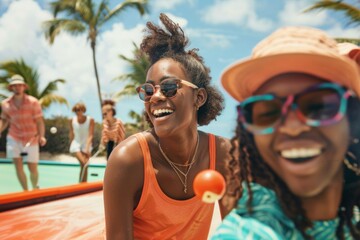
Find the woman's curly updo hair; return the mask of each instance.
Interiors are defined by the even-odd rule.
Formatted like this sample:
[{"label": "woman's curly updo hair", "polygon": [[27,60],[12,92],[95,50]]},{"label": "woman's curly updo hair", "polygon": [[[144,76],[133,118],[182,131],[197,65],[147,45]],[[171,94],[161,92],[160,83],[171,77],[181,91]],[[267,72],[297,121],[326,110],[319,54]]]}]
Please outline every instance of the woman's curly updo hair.
[{"label": "woman's curly updo hair", "polygon": [[[150,62],[150,67],[155,63],[161,59],[168,58],[172,59],[181,64],[186,75],[195,85],[206,90],[207,94],[207,101],[198,109],[198,117],[197,121],[200,126],[208,124],[220,114],[224,107],[223,104],[224,100],[221,94],[217,89],[210,85],[210,69],[204,65],[204,62],[202,57],[198,55],[198,49],[192,49],[185,52],[185,48],[189,42],[181,27],[164,14],[160,13],[160,19],[166,29],[166,30],[149,22],[147,24],[147,33],[142,42],[140,48],[142,52],[149,56]],[[152,126],[151,122],[148,120],[149,124]]]},{"label": "woman's curly updo hair", "polygon": [[[289,218],[293,220],[297,228],[303,235],[305,239],[312,239],[305,232],[306,228],[311,227],[313,223],[306,216],[305,212],[301,205],[300,199],[292,193],[286,185],[269,166],[265,163],[257,149],[253,135],[245,129],[239,121],[236,128],[236,135],[231,139],[232,145],[231,151],[232,158],[226,162],[228,172],[226,177],[228,186],[226,196],[227,202],[231,205],[228,207],[236,207],[237,200],[241,197],[243,181],[249,192],[248,207],[249,212],[251,212],[251,203],[253,196],[249,182],[255,182],[273,190],[276,194],[284,212]],[[360,222],[353,223],[354,210],[360,208],[360,178],[355,172],[351,170],[344,164],[344,186],[341,204],[339,208],[338,216],[340,220],[337,228],[336,233],[338,239],[344,239],[344,225],[347,225],[354,239],[360,239]],[[360,145],[359,141],[360,137],[360,100],[356,97],[351,97],[348,102],[347,117],[350,124],[350,130],[352,138],[356,140],[349,145],[346,157],[353,166],[360,166]]]}]

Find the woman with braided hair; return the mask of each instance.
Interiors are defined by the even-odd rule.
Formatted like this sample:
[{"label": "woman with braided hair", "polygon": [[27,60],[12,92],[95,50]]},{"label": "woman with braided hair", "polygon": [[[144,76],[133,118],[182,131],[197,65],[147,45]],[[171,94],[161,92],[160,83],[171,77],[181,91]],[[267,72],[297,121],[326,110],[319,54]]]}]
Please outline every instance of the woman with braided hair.
[{"label": "woman with braided hair", "polygon": [[262,41],[255,47],[251,58],[236,63],[226,69],[222,76],[222,83],[227,92],[238,101],[238,125],[233,139],[232,158],[227,164],[227,184],[231,184],[226,195],[234,208],[225,218],[211,239],[360,239],[360,176],[360,148],[359,144],[360,132],[360,78],[359,63],[360,49],[354,45],[346,50],[320,30],[306,27],[286,27],[278,30]]},{"label": "woman with braided hair", "polygon": [[[223,173],[223,163],[230,150],[230,141],[198,130],[198,126],[207,125],[219,115],[223,108],[223,99],[219,91],[210,85],[210,70],[205,66],[202,58],[197,54],[197,49],[185,51],[188,41],[179,25],[174,23],[166,15],[161,14],[160,19],[166,29],[147,22],[147,34],[142,41],[141,50],[148,55],[151,63],[146,76],[145,83],[138,87],[139,98],[144,102],[146,115],[151,127],[148,131],[142,132],[129,137],[120,143],[113,151],[109,159],[104,180],[104,196],[107,239],[207,239],[214,209],[214,204],[205,203],[194,195],[192,184],[195,177],[200,171],[207,169],[215,169]],[[224,215],[226,211],[220,203],[221,210]]]}]

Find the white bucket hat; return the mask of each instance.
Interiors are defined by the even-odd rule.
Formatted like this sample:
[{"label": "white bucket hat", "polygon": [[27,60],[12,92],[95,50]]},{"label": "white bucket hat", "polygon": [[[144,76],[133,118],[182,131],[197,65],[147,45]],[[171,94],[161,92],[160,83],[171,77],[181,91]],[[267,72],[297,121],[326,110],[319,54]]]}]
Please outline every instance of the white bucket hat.
[{"label": "white bucket hat", "polygon": [[23,77],[21,75],[15,74],[17,75],[13,75],[9,80],[9,83],[7,87],[8,89],[9,91],[10,89],[13,85],[19,84],[22,84],[26,86],[26,90],[28,87],[28,86],[25,82]]}]

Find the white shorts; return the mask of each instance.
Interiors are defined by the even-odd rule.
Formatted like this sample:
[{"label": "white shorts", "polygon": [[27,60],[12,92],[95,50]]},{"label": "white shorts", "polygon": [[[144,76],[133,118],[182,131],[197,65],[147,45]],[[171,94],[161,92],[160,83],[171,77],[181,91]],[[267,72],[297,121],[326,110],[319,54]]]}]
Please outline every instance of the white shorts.
[{"label": "white shorts", "polygon": [[[70,150],[69,148],[70,153],[83,152],[85,152],[86,144],[81,144],[78,142],[74,140],[73,140],[70,145]],[[92,149],[92,148],[90,145],[90,153]]]},{"label": "white shorts", "polygon": [[31,145],[25,148],[25,147],[21,141],[17,141],[10,136],[7,136],[6,151],[7,158],[23,158],[23,162],[24,161],[32,163],[38,163],[39,159],[39,146],[38,144],[34,145]]}]

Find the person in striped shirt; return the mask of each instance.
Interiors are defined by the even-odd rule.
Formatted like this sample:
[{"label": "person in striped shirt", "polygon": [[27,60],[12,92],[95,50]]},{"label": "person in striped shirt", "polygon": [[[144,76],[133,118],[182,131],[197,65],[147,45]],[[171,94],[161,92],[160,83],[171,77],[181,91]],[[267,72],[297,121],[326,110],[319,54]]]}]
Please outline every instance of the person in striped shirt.
[{"label": "person in striped shirt", "polygon": [[111,100],[104,100],[102,105],[103,125],[101,141],[102,146],[106,145],[107,155],[107,159],[108,159],[112,151],[121,141],[125,139],[125,130],[124,125],[120,119],[116,118],[115,119],[116,111],[115,106],[115,102]]},{"label": "person in striped shirt", "polygon": [[18,179],[24,191],[28,191],[27,177],[23,168],[23,161],[26,160],[30,173],[30,179],[33,189],[39,189],[38,183],[39,177],[38,171],[39,151],[39,145],[43,146],[47,143],[45,136],[45,128],[41,106],[38,100],[32,96],[27,95],[25,92],[28,88],[28,86],[25,82],[23,77],[19,75],[15,75],[11,77],[8,87],[8,90],[13,92],[13,95],[2,102],[1,107],[0,134],[9,125],[6,148],[7,157],[13,159],[15,166]]}]

